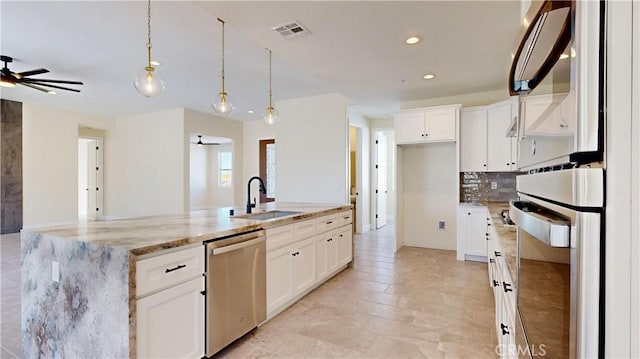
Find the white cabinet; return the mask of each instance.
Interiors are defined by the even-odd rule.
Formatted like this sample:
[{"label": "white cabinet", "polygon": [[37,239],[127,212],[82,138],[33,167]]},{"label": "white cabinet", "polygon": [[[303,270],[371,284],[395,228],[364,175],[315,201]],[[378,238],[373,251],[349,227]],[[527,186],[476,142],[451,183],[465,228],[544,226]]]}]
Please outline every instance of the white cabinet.
[{"label": "white cabinet", "polygon": [[517,154],[515,154],[517,147],[517,137],[505,137],[505,133],[513,121],[517,121],[518,113],[518,104],[517,100],[507,100],[488,107],[487,147],[487,171],[492,172],[501,172],[517,170]]},{"label": "white cabinet", "polygon": [[487,118],[488,114],[485,107],[477,108],[464,109],[461,111],[460,128],[460,167],[462,172],[487,172]]},{"label": "white cabinet", "polygon": [[403,144],[423,143],[452,141],[456,141],[456,125],[459,114],[460,105],[448,105],[403,111],[395,115],[395,122],[396,144]]},{"label": "white cabinet", "polygon": [[338,243],[337,246],[337,257],[338,266],[344,265],[352,261],[353,255],[353,235],[352,226],[350,225],[341,228],[337,236]]},{"label": "white cabinet", "polygon": [[[561,128],[568,132],[572,130],[569,122],[562,122],[563,119],[556,110],[561,103],[565,102],[565,107],[572,105],[573,98],[569,96],[569,101],[563,101],[568,98],[567,94],[549,94],[543,95],[523,97],[520,104],[521,108],[521,117],[522,123],[520,135],[522,137],[530,135],[549,133],[554,134],[558,134],[558,130]],[[555,111],[559,116],[552,115]],[[547,128],[550,126],[554,128],[551,129]]]},{"label": "white cabinet", "polygon": [[458,208],[457,225],[458,229],[457,238],[457,260],[470,260],[486,262],[487,247],[488,225],[489,218],[487,208],[488,207],[460,205]]},{"label": "white cabinet", "polygon": [[293,277],[294,295],[296,295],[311,287],[315,283],[316,277],[316,262],[315,243],[312,237],[304,241],[298,243],[295,247],[295,252],[292,253],[293,261]]},{"label": "white cabinet", "polygon": [[500,358],[509,358],[509,359],[518,357],[515,345],[516,327],[516,310],[515,283],[509,271],[508,266],[502,252],[495,228],[491,225],[487,245],[488,269],[489,277],[489,285],[493,289],[495,305],[495,326]]},{"label": "white cabinet", "polygon": [[205,345],[205,298],[204,260],[205,252],[203,246],[199,245],[194,247],[175,251],[140,260],[136,264],[136,323],[137,357],[142,358],[200,358],[204,355]]},{"label": "white cabinet", "polygon": [[298,222],[288,225],[267,229],[267,310],[269,318],[293,303],[311,289],[327,279],[352,260],[352,211],[348,210]]},{"label": "white cabinet", "polygon": [[460,168],[462,172],[497,172],[517,170],[517,142],[515,137],[506,137],[506,132],[513,121],[517,121],[518,111],[518,100],[514,98],[487,106],[469,108],[462,110],[460,124]]}]

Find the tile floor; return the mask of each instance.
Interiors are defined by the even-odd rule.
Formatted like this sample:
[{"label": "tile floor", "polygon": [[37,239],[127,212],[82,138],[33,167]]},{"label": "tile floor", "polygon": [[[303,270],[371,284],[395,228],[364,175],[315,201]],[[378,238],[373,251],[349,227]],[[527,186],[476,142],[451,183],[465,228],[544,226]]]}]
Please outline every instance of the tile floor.
[{"label": "tile floor", "polygon": [[[486,264],[456,261],[455,252],[449,251],[404,247],[395,254],[393,250],[394,227],[390,224],[382,229],[355,236],[355,255],[353,268],[347,269],[259,328],[220,352],[217,358],[256,358],[260,357],[323,358],[495,358],[496,339],[494,325],[493,294],[487,283]],[[3,235],[0,239],[1,278],[0,347],[0,358],[17,358],[20,350],[20,302],[19,237],[15,235]]]}]

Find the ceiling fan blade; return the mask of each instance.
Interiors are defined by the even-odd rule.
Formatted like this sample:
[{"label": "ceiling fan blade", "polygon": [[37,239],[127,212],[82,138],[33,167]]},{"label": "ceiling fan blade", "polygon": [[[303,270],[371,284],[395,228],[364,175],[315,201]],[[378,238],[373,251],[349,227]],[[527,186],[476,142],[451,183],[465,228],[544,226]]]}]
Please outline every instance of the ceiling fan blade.
[{"label": "ceiling fan blade", "polygon": [[22,83],[18,83],[18,84],[32,88],[43,92],[48,92],[50,91],[41,87],[37,86],[28,83],[20,82]]},{"label": "ceiling fan blade", "polygon": [[18,78],[23,78],[23,77],[35,75],[47,73],[49,72],[49,70],[42,68],[38,69],[23,72],[17,73],[12,73]]},{"label": "ceiling fan blade", "polygon": [[22,81],[17,83],[26,84],[31,84],[36,85],[49,87],[59,89],[76,92],[80,92],[80,90],[64,87],[53,85],[45,83],[35,82],[37,81],[32,81],[26,82]]},{"label": "ceiling fan blade", "polygon": [[77,81],[56,80],[47,79],[33,78],[23,78],[19,81],[26,82],[33,82],[31,83],[39,82],[41,83],[46,82],[55,83],[66,84],[83,85],[83,82]]}]

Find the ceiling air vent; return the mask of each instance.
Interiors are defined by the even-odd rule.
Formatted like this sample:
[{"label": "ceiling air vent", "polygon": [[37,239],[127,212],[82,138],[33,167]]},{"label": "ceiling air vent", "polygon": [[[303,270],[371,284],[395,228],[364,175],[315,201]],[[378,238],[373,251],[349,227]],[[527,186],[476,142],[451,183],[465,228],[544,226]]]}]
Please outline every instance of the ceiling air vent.
[{"label": "ceiling air vent", "polygon": [[272,27],[272,30],[276,31],[286,39],[290,40],[296,38],[304,37],[310,35],[311,33],[310,31],[298,22],[294,21],[295,22],[286,23],[278,26]]}]

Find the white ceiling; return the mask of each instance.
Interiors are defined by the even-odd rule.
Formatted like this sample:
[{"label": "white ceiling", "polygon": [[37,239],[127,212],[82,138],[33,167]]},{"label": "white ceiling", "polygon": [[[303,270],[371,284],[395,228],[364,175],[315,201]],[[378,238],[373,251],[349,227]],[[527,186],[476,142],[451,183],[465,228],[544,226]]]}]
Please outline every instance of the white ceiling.
[{"label": "white ceiling", "polygon": [[[211,102],[220,90],[220,27],[216,17],[226,20],[226,86],[237,108],[232,117],[241,120],[259,119],[268,102],[268,48],[273,49],[273,85],[274,101],[338,91],[355,102],[360,113],[371,118],[387,118],[400,107],[398,102],[493,90],[506,90],[507,75],[519,25],[520,1],[279,1],[152,1],[153,57],[163,63],[159,68],[165,78],[167,89],[160,97],[148,99],[138,94],[133,87],[133,78],[146,64],[146,1],[47,1],[39,2],[1,0],[0,53],[14,57],[15,61],[8,67],[17,72],[43,67],[50,70],[43,78],[85,81],[80,94],[58,91],[59,95],[51,95],[20,86],[0,89],[3,98],[117,117],[181,107],[212,113]],[[291,21],[299,21],[312,32],[311,36],[290,40],[285,39],[270,28]],[[407,36],[416,34],[424,39],[414,47],[403,44]],[[436,79],[428,81],[421,78],[427,72],[435,73]]]}]

